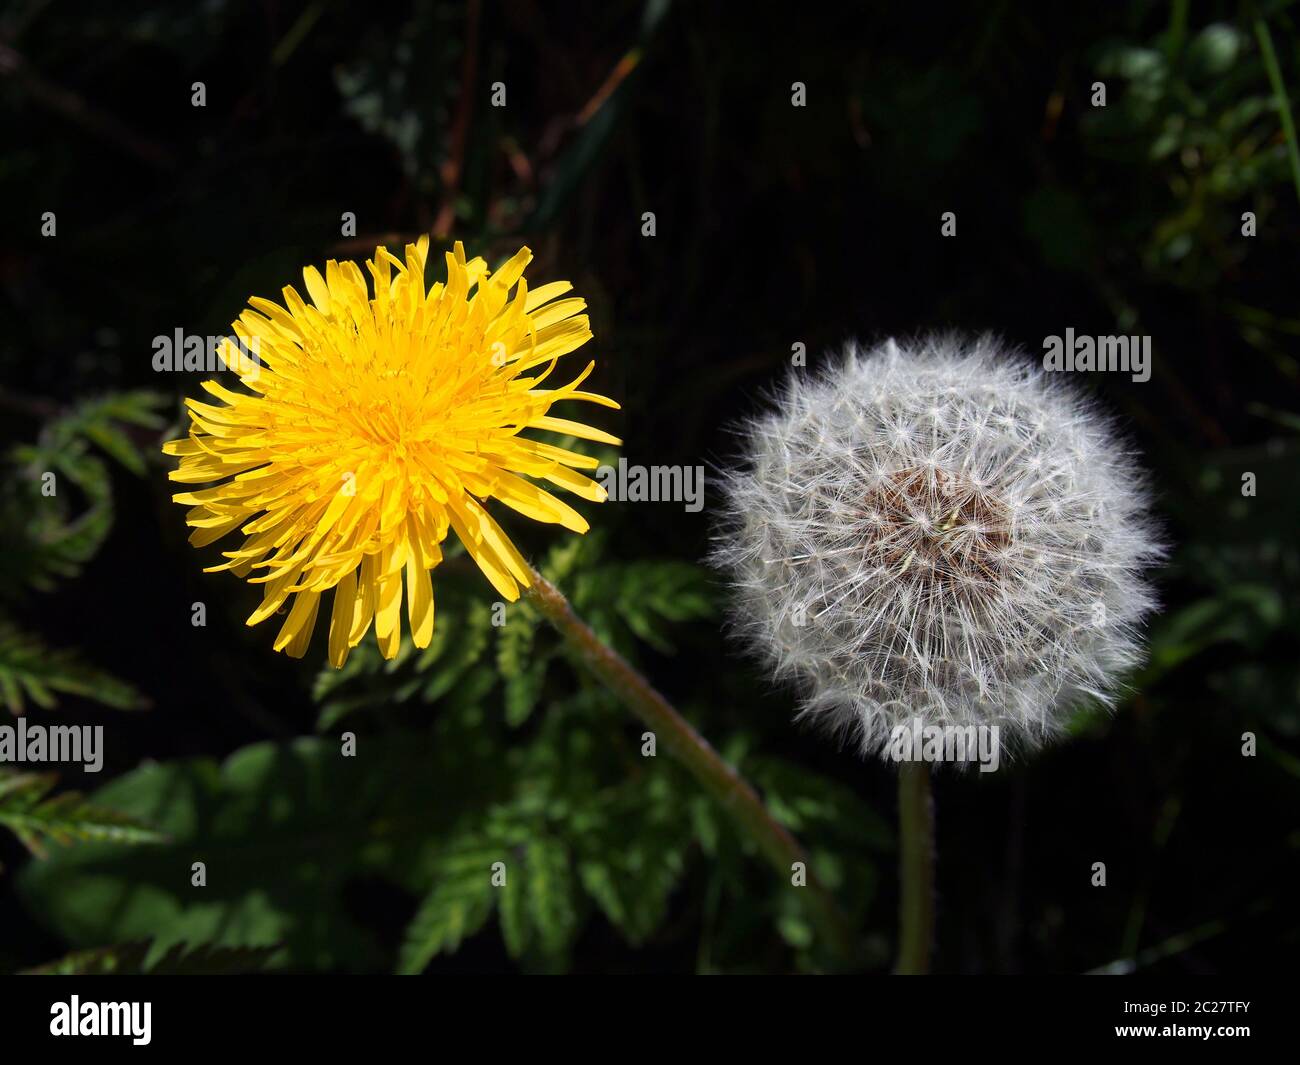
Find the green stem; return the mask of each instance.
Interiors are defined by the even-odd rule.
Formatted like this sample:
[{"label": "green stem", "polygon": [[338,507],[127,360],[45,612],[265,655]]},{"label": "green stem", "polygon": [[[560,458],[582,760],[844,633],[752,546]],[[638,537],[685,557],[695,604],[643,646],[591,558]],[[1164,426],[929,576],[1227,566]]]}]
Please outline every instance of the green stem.
[{"label": "green stem", "polygon": [[1279,112],[1285,138],[1289,163],[1298,198],[1300,198],[1300,150],[1297,146],[1296,132],[1288,96],[1267,24],[1262,18],[1257,18],[1254,24],[1264,63]]},{"label": "green stem", "polygon": [[900,762],[899,791],[900,856],[900,930],[898,958],[895,970],[898,975],[921,975],[929,971],[934,928],[934,817],[929,765],[921,761]]},{"label": "green stem", "polygon": [[1170,21],[1166,39],[1166,58],[1172,64],[1181,53],[1185,37],[1189,4],[1188,0],[1175,0],[1171,5]]},{"label": "green stem", "polygon": [[565,597],[555,586],[534,570],[531,585],[524,594],[563,638],[585,667],[655,734],[657,744],[662,744],[730,815],[784,880],[790,882],[796,863],[802,863],[807,885],[800,891],[827,946],[844,958],[851,956],[852,928],[828,891],[816,880],[805,851],[791,833],[774,819],[752,786],[748,784],[639,672],[607,645],[577,616]]}]

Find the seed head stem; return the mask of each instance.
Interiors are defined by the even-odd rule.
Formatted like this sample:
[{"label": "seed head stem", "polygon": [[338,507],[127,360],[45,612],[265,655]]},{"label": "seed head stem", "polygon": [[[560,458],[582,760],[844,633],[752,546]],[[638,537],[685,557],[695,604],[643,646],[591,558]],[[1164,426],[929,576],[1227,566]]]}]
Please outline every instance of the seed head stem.
[{"label": "seed head stem", "polygon": [[934,814],[929,765],[922,761],[900,762],[899,791],[900,856],[900,931],[898,956],[895,971],[899,975],[922,975],[929,972],[935,921],[935,887]]}]

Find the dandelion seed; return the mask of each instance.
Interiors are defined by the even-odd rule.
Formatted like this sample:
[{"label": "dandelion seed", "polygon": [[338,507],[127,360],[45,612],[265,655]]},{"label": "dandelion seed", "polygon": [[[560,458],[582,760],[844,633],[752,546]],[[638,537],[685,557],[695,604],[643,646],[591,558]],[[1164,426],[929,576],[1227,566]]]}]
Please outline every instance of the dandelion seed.
[{"label": "dandelion seed", "polygon": [[[1086,398],[985,338],[973,343],[936,335],[904,351],[892,341],[870,352],[851,346],[840,363],[818,379],[792,374],[774,410],[746,427],[746,465],[727,479],[725,513],[715,537],[712,560],[731,573],[737,590],[733,627],[784,676],[796,680],[806,693],[802,713],[840,733],[852,733],[867,753],[883,754],[892,731],[918,717],[937,724],[996,726],[1008,750],[1032,749],[1061,731],[1071,709],[1085,698],[1111,705],[1120,676],[1142,660],[1141,624],[1156,603],[1143,571],[1165,553],[1150,516],[1144,477],[1111,425]],[[786,620],[797,606],[812,620],[798,627]]]},{"label": "dandelion seed", "polygon": [[525,247],[493,274],[480,257],[467,261],[460,242],[446,257],[447,280],[424,287],[428,238],[406,247],[404,262],[380,247],[367,264],[371,288],[356,263],[327,262],[324,277],[312,266],[303,271],[309,303],[290,285],[283,290],[284,305],[255,297],[233,327],[238,338],[256,351],[261,365],[237,365],[244,393],[207,380],[202,386],[220,405],[188,400],[190,434],[163,447],[181,461],[170,479],[203,487],[173,496],[189,507],[190,543],[200,548],[239,528],[247,539],[209,571],[227,570],[264,586],[262,603],[246,622],[253,626],[288,607],[274,647],[300,658],[308,645],[323,594],[333,589],[329,626],[329,661],[338,668],[373,625],[382,655],[391,659],[400,647],[403,579],[412,643],[425,648],[434,630],[433,571],[452,529],[498,594],[512,602],[530,582],[528,566],[484,504],[493,498],[532,519],[584,533],[589,525],[574,508],[526,478],[544,481],[590,501],[604,501],[605,490],[577,470],[597,468],[597,460],[520,434],[532,428],[617,445],[618,439],[585,424],[549,415],[552,404],[572,399],[617,408],[615,401],[579,389],[595,362],[566,384],[542,388],[559,360],[592,337],[583,299],[562,298],[572,285],[557,281],[530,291],[522,275],[532,253]]}]

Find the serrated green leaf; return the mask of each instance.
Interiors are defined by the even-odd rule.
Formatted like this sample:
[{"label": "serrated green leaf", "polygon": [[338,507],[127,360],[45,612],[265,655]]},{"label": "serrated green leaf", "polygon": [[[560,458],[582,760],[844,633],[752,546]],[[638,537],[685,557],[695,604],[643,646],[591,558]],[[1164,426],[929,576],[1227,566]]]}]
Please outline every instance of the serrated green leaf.
[{"label": "serrated green leaf", "polygon": [[534,610],[526,604],[519,604],[512,610],[504,627],[498,631],[496,665],[503,680],[506,722],[513,728],[521,726],[531,715],[543,688],[551,653],[537,651],[535,638],[540,620]]},{"label": "serrated green leaf", "polygon": [[653,769],[640,779],[629,781],[595,807],[585,807],[575,816],[571,831],[580,881],[607,919],[634,945],[642,944],[663,922],[670,897],[682,877],[691,836],[689,810],[697,796],[683,795],[669,771]]},{"label": "serrated green leaf", "polygon": [[528,889],[526,881],[526,871],[523,861],[506,861],[506,883],[498,889],[499,919],[503,940],[510,957],[518,959],[524,955],[531,943],[533,929],[528,910]]},{"label": "serrated green leaf", "polygon": [[47,710],[57,706],[57,693],[80,696],[117,709],[130,710],[139,709],[149,704],[144,696],[131,685],[85,663],[73,651],[52,649],[35,637],[22,632],[10,622],[0,616],[0,696],[12,714],[21,714],[26,710],[28,701]]},{"label": "serrated green leaf", "polygon": [[814,833],[845,841],[855,847],[888,851],[894,847],[894,833],[891,824],[851,790],[819,773],[775,758],[752,756],[743,760],[743,770],[748,779],[759,789],[773,816],[797,834]]},{"label": "serrated green leaf", "polygon": [[[131,848],[92,842],[52,852],[46,861],[28,864],[16,881],[27,908],[77,948],[152,937],[162,951],[176,944],[200,942],[229,947],[284,945],[287,962],[302,969],[379,963],[376,945],[344,904],[343,891],[355,878],[382,875],[395,880],[423,867],[429,844],[448,838],[464,805],[482,801],[478,788],[498,786],[491,763],[477,763],[418,734],[398,734],[383,739],[362,737],[355,757],[343,757],[336,742],[309,738],[286,745],[261,743],[237,752],[221,764],[205,759],[146,765],[106,785],[91,797],[94,803],[155,826],[169,835],[169,842]],[[191,863],[205,862],[208,884],[200,890],[191,886]]]},{"label": "serrated green leaf", "polygon": [[[60,580],[76,576],[97,552],[111,528],[114,514],[109,473],[103,462],[87,452],[83,443],[75,440],[59,453],[24,445],[11,450],[11,460],[17,465],[0,483],[0,588],[12,596],[23,588],[51,591]],[[47,484],[54,494],[46,494]]]},{"label": "serrated green leaf", "polygon": [[427,702],[453,698],[466,687],[479,690],[484,682],[475,672],[487,675],[489,689],[497,674],[491,668],[477,669],[485,659],[490,646],[491,612],[489,605],[482,600],[469,600],[454,591],[440,597],[438,621],[429,647],[417,651],[405,636],[395,658],[385,661],[372,641],[366,640],[353,650],[341,671],[324,664],[314,681],[313,697],[320,706],[316,726],[318,732],[327,731],[355,712],[414,701]]},{"label": "serrated green leaf", "polygon": [[567,849],[559,839],[546,835],[539,835],[529,841],[526,849],[527,891],[530,917],[538,935],[539,946],[548,955],[556,955],[567,949],[576,930],[577,916],[574,900],[574,883]]},{"label": "serrated green leaf", "polygon": [[438,862],[434,885],[425,896],[405,933],[399,956],[398,973],[413,974],[421,972],[435,955],[455,952],[463,940],[473,935],[486,923],[496,903],[497,889],[491,885],[491,866],[500,854],[480,846],[457,846]]},{"label": "serrated green leaf", "polygon": [[120,844],[156,843],[165,839],[163,834],[122,813],[87,802],[78,792],[67,792],[52,796],[48,795],[57,782],[57,775],[52,773],[32,774],[0,769],[0,824],[10,829],[36,857],[46,857],[48,844],[67,845],[80,842],[99,841]]},{"label": "serrated green leaf", "polygon": [[78,437],[91,442],[134,474],[143,475],[146,467],[145,453],[122,428],[123,424],[158,430],[164,423],[159,411],[168,403],[165,396],[144,390],[109,394],[83,400],[67,412],[49,423],[42,432],[39,447],[51,452],[64,452]]}]

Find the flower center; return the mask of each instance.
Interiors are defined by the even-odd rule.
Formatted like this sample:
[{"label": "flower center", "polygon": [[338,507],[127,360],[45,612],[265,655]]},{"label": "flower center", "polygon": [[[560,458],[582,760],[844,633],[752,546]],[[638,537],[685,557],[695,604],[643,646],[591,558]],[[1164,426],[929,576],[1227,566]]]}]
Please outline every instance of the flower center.
[{"label": "flower center", "polygon": [[879,566],[897,576],[911,573],[913,580],[929,585],[952,586],[992,592],[1005,570],[1005,550],[1012,541],[1010,510],[1003,502],[965,476],[938,468],[912,467],[891,474],[866,494],[865,507],[869,525],[868,552]]}]

